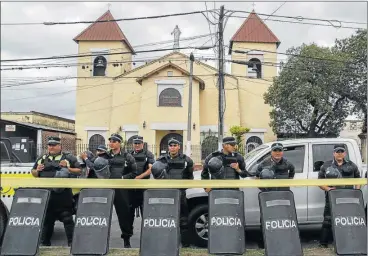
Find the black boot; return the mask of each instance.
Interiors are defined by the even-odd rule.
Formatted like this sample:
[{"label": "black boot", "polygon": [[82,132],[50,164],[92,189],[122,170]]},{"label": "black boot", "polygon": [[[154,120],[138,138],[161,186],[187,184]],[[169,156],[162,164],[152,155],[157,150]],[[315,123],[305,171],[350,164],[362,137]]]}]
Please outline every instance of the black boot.
[{"label": "black boot", "polygon": [[41,241],[41,246],[51,246],[51,242],[49,241],[43,241],[42,243]]},{"label": "black boot", "polygon": [[321,231],[320,241],[319,246],[323,248],[328,248],[329,235],[330,231],[327,227],[323,227]]},{"label": "black boot", "polygon": [[131,248],[130,239],[131,238],[126,238],[122,239],[124,240],[124,248]]}]

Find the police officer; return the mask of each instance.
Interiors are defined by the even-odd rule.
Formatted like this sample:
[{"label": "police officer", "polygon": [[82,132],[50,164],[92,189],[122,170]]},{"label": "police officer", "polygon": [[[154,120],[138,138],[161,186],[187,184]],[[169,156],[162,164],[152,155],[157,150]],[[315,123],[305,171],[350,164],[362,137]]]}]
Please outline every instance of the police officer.
[{"label": "police officer", "polygon": [[[293,179],[295,175],[295,167],[293,164],[283,157],[284,151],[283,143],[277,142],[271,145],[271,158],[265,160],[258,165],[256,173],[256,178],[262,178],[262,170],[269,170],[266,174],[266,171],[265,171],[264,175],[267,175],[268,179],[269,173],[274,172],[274,179]],[[282,187],[278,188],[260,188],[261,191],[286,191],[291,189],[288,187]]]},{"label": "police officer", "polygon": [[[359,178],[361,177],[357,166],[351,161],[345,159],[346,155],[346,150],[344,144],[338,144],[334,146],[333,155],[333,160],[327,161],[323,164],[319,172],[318,177],[319,179],[330,178]],[[322,226],[320,241],[320,247],[328,247],[328,240],[332,237],[331,222],[331,215],[329,203],[328,191],[335,189],[337,187],[325,186],[320,186],[321,189],[325,191],[325,199],[324,218]],[[338,187],[341,188],[353,189],[355,186],[350,186]],[[360,189],[360,185],[358,185],[354,188]]]},{"label": "police officer", "polygon": [[96,150],[96,156],[95,156],[89,151],[84,152],[79,156],[82,158],[89,170],[87,178],[97,178],[94,168],[94,161],[95,161],[97,157],[102,157],[107,159],[108,157],[107,151],[108,151],[105,145],[99,145]]},{"label": "police officer", "polygon": [[[256,178],[263,179],[293,179],[295,175],[295,167],[293,164],[283,157],[284,151],[283,143],[277,142],[271,145],[271,155],[270,159],[266,159],[258,165],[256,172]],[[259,188],[262,192],[271,191],[288,191],[291,189],[288,187],[273,187],[271,188]],[[262,234],[258,242],[258,247],[264,249],[264,242]],[[263,222],[260,219],[261,227]]]},{"label": "police officer", "polygon": [[[221,159],[223,164],[223,173],[216,179],[240,179],[240,177],[244,178],[250,175],[246,170],[246,167],[244,159],[242,155],[236,152],[236,147],[237,143],[234,137],[225,137],[222,144],[223,148],[221,151],[216,151],[210,154],[206,157],[201,175],[201,179],[210,179],[210,170],[208,165],[210,160],[214,157],[217,157]],[[207,187],[206,192],[208,192],[212,189],[208,188]]]},{"label": "police officer", "polygon": [[[180,142],[174,138],[173,138],[168,141],[169,153],[158,158],[154,165],[156,169],[152,168],[152,173],[155,179],[161,178],[170,179],[184,179],[192,180],[194,179],[193,172],[194,165],[192,159],[184,154],[179,153],[180,147]],[[189,213],[186,196],[186,189],[180,189],[181,195],[180,204],[180,227],[181,239],[182,247],[189,247],[190,245],[189,229],[188,224],[188,217]],[[166,165],[166,169],[165,173],[161,175],[162,168],[156,167],[162,165]]]},{"label": "police officer", "polygon": [[[108,152],[108,158],[110,169],[110,179],[134,179],[137,175],[137,166],[134,158],[130,153],[124,152],[121,146],[122,138],[119,134],[112,134],[109,139],[109,147],[111,148]],[[133,234],[133,226],[131,225],[129,191],[130,190],[124,189],[115,189],[114,204],[119,223],[120,228],[122,233],[121,237],[124,241],[124,248],[131,248],[130,238]]]},{"label": "police officer", "polygon": [[[155,161],[154,155],[149,151],[144,149],[143,146],[144,144],[142,135],[133,139],[134,149],[130,153],[135,159],[137,166],[137,175],[135,179],[149,179],[151,174],[151,169],[152,165]],[[144,189],[134,189],[130,190],[131,212],[131,222],[134,227],[134,223],[135,211],[138,218],[139,216],[139,209],[142,213],[143,209],[143,197]]]},{"label": "police officer", "polygon": [[[51,193],[47,209],[43,228],[42,232],[41,243],[44,246],[51,246],[51,238],[53,233],[55,221],[58,220],[63,222],[68,244],[70,247],[72,240],[74,227],[73,214],[73,196],[71,188],[67,188],[63,189],[51,189]],[[48,137],[48,153],[38,158],[35,163],[31,172],[34,177],[44,178],[65,177],[70,177],[70,174],[78,175],[80,172],[80,167],[76,157],[75,157],[70,154],[63,153],[61,145],[60,138],[56,137]]]}]

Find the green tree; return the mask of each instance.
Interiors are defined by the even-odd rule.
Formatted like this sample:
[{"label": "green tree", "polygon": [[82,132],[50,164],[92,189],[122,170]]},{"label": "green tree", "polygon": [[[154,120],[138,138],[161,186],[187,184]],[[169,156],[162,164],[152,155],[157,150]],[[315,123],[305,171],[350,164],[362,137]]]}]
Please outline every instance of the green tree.
[{"label": "green tree", "polygon": [[350,99],[354,107],[352,113],[360,115],[363,114],[365,122],[362,130],[363,134],[367,132],[366,123],[367,125],[367,30],[359,30],[353,36],[340,40],[336,40],[334,49],[336,53],[341,55],[341,59],[345,61],[343,67],[340,71],[341,77],[341,85],[339,89],[339,94]]},{"label": "green tree", "polygon": [[307,137],[330,136],[337,136],[343,127],[344,121],[350,112],[349,99],[344,95],[336,94],[340,79],[339,72],[344,64],[341,60],[341,56],[335,53],[332,49],[325,47],[320,47],[315,44],[307,45],[303,44],[302,46],[294,48],[290,48],[287,52],[289,56],[281,71],[279,76],[274,78],[273,83],[264,95],[265,103],[270,105],[273,109],[270,113],[271,121],[270,125],[276,134],[289,133],[302,134]]},{"label": "green tree", "polygon": [[230,131],[232,135],[233,136],[234,136],[237,142],[239,150],[243,148],[243,137],[250,129],[245,127],[239,126],[232,126],[230,127]]}]

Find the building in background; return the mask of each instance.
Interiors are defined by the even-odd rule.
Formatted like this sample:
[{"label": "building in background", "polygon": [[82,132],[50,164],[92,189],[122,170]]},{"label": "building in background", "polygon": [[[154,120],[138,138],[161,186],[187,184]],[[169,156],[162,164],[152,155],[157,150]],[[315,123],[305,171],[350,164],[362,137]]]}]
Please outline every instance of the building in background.
[{"label": "building in background", "polygon": [[364,120],[362,119],[350,117],[345,120],[345,125],[344,129],[340,132],[340,136],[338,137],[344,138],[355,139],[361,149],[361,140],[358,135],[362,133],[362,129]]},{"label": "building in background", "polygon": [[4,120],[16,121],[18,122],[35,124],[63,130],[74,131],[75,129],[75,121],[70,119],[65,118],[44,113],[42,113],[34,111],[29,111],[31,112],[1,112],[1,119]]},{"label": "building in background", "polygon": [[[174,50],[170,53],[136,68],[131,56],[136,54],[128,40],[116,22],[94,22],[73,39],[78,43],[78,53],[88,54],[94,56],[78,57],[77,77],[84,77],[77,79],[76,102],[76,118],[75,129],[80,144],[91,145],[106,144],[110,133],[119,132],[129,143],[135,135],[142,135],[149,148],[157,155],[167,150],[167,141],[174,136],[186,146],[187,130],[189,70],[189,56]],[[225,76],[226,109],[224,118],[225,126],[225,136],[230,135],[229,128],[235,124],[250,128],[250,132],[246,134],[244,143],[253,146],[277,139],[270,126],[270,106],[264,104],[263,95],[272,83],[272,78],[277,75],[277,67],[269,65],[262,65],[262,61],[277,62],[276,51],[280,43],[278,39],[259,17],[256,13],[252,12],[231,39],[228,53],[233,60],[251,61],[251,65],[231,64],[231,73]],[[193,64],[192,127],[192,157],[196,163],[200,163],[208,153],[217,149],[217,143],[218,121],[218,92],[217,87],[218,69],[198,60]],[[115,20],[111,13],[107,10],[97,21]],[[236,50],[246,51],[246,54],[236,53]]]},{"label": "building in background", "polygon": [[2,150],[6,150],[11,151],[20,162],[30,162],[35,161],[36,157],[44,153],[47,149],[47,138],[50,136],[57,136],[61,138],[63,150],[74,154],[76,153],[76,135],[74,129],[74,120],[72,120],[60,117],[32,111],[30,112],[2,112],[0,122],[0,136],[1,138]]}]

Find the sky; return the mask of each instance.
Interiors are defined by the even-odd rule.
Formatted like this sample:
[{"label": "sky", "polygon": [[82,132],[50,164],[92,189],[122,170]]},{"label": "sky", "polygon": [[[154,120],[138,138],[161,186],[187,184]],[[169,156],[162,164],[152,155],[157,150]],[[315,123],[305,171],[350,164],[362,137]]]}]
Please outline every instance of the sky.
[{"label": "sky", "polygon": [[[206,10],[205,2],[111,2],[109,6],[107,2],[1,2],[1,23],[35,23],[49,21],[93,21],[100,17],[109,8],[115,19],[158,15]],[[70,79],[41,83],[34,83],[40,81],[77,75],[75,67],[59,68],[12,70],[1,70],[1,111],[37,111],[74,119],[75,113],[76,79]],[[15,26],[1,25],[1,59],[16,59],[46,57],[70,54],[77,54],[78,46],[72,39],[82,31],[89,24],[75,24],[50,26],[40,25],[19,25]],[[367,23],[367,4],[363,2],[255,2],[254,7],[252,2],[206,2],[208,9],[218,8],[224,4],[225,10],[252,11],[253,7],[257,13],[270,14],[289,16],[297,16],[322,19],[360,22]],[[205,35],[215,31],[215,25],[210,25],[202,14],[147,20],[117,22],[135,50],[140,50],[164,48],[172,48],[172,43],[158,45],[146,47],[134,47],[139,45],[169,40],[173,40],[172,32],[177,24],[182,32],[181,38]],[[277,52],[286,52],[287,48],[299,46],[304,43],[315,43],[322,46],[332,46],[336,39],[348,37],[353,34],[355,30],[351,29],[282,22],[267,20],[267,16],[260,16],[281,42]],[[244,21],[248,13],[237,13],[235,17],[228,18],[224,32],[224,44],[228,45],[230,39]],[[180,47],[210,45],[214,38],[208,37],[181,42]],[[170,52],[157,52],[148,54],[137,54],[134,59],[144,59],[162,56]],[[194,56],[214,57],[214,50],[196,50]],[[3,68],[10,64],[18,64],[57,63],[54,59],[50,61],[1,63]],[[366,27],[366,25],[343,23],[343,26]],[[74,63],[74,59],[66,59],[58,63]],[[279,61],[284,60],[286,55],[278,55]],[[268,19],[279,19],[274,16]]]}]

